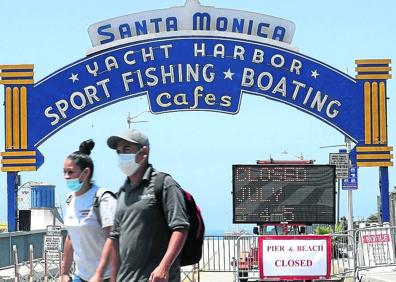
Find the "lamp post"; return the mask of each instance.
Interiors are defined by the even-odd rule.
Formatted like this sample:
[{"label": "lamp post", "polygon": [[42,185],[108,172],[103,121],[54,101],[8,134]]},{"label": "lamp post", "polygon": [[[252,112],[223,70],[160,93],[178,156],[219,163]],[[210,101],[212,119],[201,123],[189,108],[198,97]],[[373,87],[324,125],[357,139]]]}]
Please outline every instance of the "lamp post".
[{"label": "lamp post", "polygon": [[[339,215],[340,209],[340,196],[341,184],[341,180],[337,178],[336,180],[337,186],[336,190],[337,200],[336,218],[336,223],[339,223],[340,219],[340,213]],[[320,149],[330,148],[343,147],[347,147],[347,144],[339,144],[335,145],[321,146]],[[345,140],[346,142],[346,139]]]}]

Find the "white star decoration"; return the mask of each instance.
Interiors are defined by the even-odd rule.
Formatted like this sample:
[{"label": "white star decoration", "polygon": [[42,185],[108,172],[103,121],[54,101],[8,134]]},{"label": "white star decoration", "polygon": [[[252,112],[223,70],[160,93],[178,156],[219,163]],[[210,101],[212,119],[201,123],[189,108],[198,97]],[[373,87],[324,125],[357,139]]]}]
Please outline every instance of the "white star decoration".
[{"label": "white star decoration", "polygon": [[315,79],[320,75],[317,71],[316,69],[313,71],[311,71],[311,77],[314,77]]},{"label": "white star decoration", "polygon": [[74,84],[76,82],[74,81],[79,81],[78,75],[80,74],[76,73],[78,74],[73,74],[72,72],[71,77],[69,77],[70,81],[71,79]]},{"label": "white star decoration", "polygon": [[224,79],[228,79],[232,80],[232,76],[235,74],[231,72],[230,68],[226,71],[228,72],[223,72],[224,74]]}]

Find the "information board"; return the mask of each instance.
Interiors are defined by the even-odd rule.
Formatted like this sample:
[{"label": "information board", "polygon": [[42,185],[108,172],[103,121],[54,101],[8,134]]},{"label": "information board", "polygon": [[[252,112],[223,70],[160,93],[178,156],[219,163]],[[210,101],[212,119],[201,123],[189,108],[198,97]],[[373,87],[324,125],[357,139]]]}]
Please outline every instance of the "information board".
[{"label": "information board", "polygon": [[328,165],[233,165],[233,223],[281,224],[289,223],[307,224],[322,223],[335,224],[335,167]]},{"label": "information board", "polygon": [[329,156],[329,164],[331,165],[335,165],[336,167],[336,177],[340,179],[344,179],[348,178],[349,168],[349,157],[348,153],[330,153]]},{"label": "information board", "polygon": [[62,250],[62,237],[60,236],[44,236],[44,250],[47,251],[57,251]]},{"label": "information board", "polygon": [[357,164],[351,164],[349,168],[349,171],[348,178],[344,179],[343,178],[341,182],[342,184],[342,189],[345,190],[357,190],[358,188],[358,167],[355,165]]},{"label": "information board", "polygon": [[44,242],[44,246],[43,250],[44,250],[47,261],[48,262],[58,262],[60,258],[60,252],[62,249],[62,236],[50,236],[46,235],[45,234],[43,244]]},{"label": "information board", "polygon": [[53,225],[47,225],[46,235],[49,236],[61,236],[61,226]]}]

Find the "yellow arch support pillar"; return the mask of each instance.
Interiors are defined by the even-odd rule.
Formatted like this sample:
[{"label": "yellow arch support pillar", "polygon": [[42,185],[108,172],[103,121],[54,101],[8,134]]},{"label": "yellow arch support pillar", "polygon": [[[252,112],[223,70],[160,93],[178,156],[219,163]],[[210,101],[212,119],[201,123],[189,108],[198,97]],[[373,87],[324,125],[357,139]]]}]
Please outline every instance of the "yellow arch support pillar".
[{"label": "yellow arch support pillar", "polygon": [[388,142],[387,121],[387,100],[386,81],[391,78],[391,59],[367,59],[365,60],[356,60],[356,80],[363,80],[364,90],[364,146],[360,141],[356,149],[357,166],[362,167],[386,167],[393,166],[392,156],[393,147],[387,146]]},{"label": "yellow arch support pillar", "polygon": [[34,64],[23,64],[21,65],[0,65],[0,84],[4,84],[5,100],[5,148],[6,152],[1,153],[2,158],[1,162],[2,166],[2,171],[8,172],[29,171],[36,171],[36,151],[28,151],[28,118],[27,105],[28,85],[34,85]]},{"label": "yellow arch support pillar", "polygon": [[5,112],[5,152],[0,153],[2,157],[1,163],[2,165],[1,170],[7,173],[7,209],[8,231],[12,232],[17,230],[17,189],[19,184],[18,172],[23,171],[37,171],[36,160],[36,151],[29,150],[28,129],[28,123],[27,98],[29,86],[34,84],[34,71],[33,73],[34,65],[30,64],[22,65],[0,65],[0,84],[4,85],[5,103],[4,102]]},{"label": "yellow arch support pillar", "polygon": [[391,60],[387,59],[371,59],[367,60],[356,60],[356,80],[363,80],[364,86],[364,142],[360,141],[356,149],[356,159],[358,167],[379,167],[380,177],[381,205],[381,212],[382,222],[390,222],[389,201],[389,176],[388,167],[393,165],[392,160],[393,156],[391,153],[393,148],[388,146],[387,117],[387,104],[386,81],[391,78]]}]

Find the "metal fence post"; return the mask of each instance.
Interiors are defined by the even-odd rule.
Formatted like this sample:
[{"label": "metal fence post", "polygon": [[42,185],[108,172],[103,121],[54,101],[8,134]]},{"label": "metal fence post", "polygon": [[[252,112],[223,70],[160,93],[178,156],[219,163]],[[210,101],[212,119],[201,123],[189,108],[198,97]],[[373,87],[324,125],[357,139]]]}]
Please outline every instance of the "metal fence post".
[{"label": "metal fence post", "polygon": [[29,248],[29,282],[33,282],[33,275],[34,277],[33,270],[33,245],[30,245]]},{"label": "metal fence post", "polygon": [[18,272],[18,258],[17,249],[16,245],[13,245],[12,251],[13,255],[14,267],[14,274],[15,278],[14,281],[17,282],[18,282],[19,273]]},{"label": "metal fence post", "polygon": [[44,282],[48,282],[48,267],[47,263],[48,265],[47,256],[47,251],[48,250],[44,249]]}]

